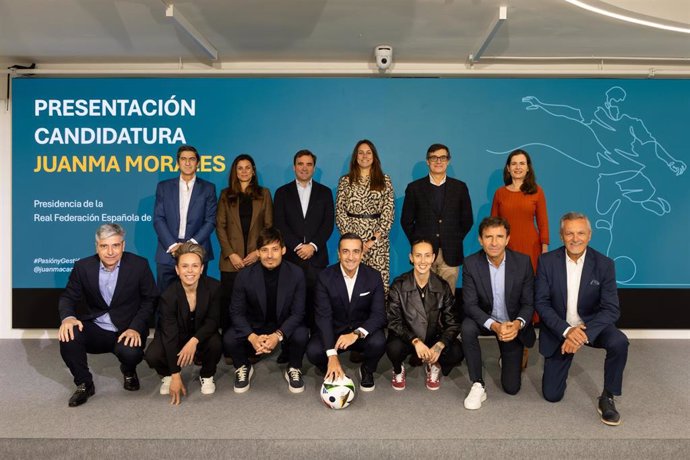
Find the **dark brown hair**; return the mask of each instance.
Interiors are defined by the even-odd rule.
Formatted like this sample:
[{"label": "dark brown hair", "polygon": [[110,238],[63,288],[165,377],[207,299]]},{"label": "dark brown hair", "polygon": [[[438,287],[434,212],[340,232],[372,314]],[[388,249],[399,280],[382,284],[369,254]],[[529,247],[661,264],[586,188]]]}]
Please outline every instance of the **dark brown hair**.
[{"label": "dark brown hair", "polygon": [[249,194],[252,198],[257,199],[261,197],[263,188],[259,185],[256,167],[253,158],[247,154],[240,154],[233,160],[229,174],[227,194],[229,199],[232,201],[238,200],[239,196],[242,192],[241,185],[237,175],[237,166],[239,162],[244,160],[249,161],[252,167],[253,171],[252,177],[248,186],[244,193]]},{"label": "dark brown hair", "polygon": [[367,144],[370,148],[373,154],[373,160],[370,173],[370,184],[369,186],[371,190],[380,191],[384,190],[385,186],[384,174],[383,174],[379,157],[375,146],[370,140],[364,139],[357,142],[353,150],[349,167],[348,178],[351,185],[360,179],[360,173],[357,161],[357,154],[359,147],[363,144]]},{"label": "dark brown hair", "polygon": [[521,192],[528,195],[531,194],[535,194],[537,191],[536,175],[533,168],[531,159],[528,153],[521,149],[516,149],[508,155],[503,173],[504,182],[506,186],[512,184],[512,178],[509,171],[510,162],[515,155],[525,155],[528,169],[523,183],[520,188]]},{"label": "dark brown hair", "polygon": [[504,218],[495,216],[490,216],[492,217],[487,217],[482,220],[479,225],[478,231],[480,239],[483,235],[483,231],[488,228],[499,227],[504,227],[506,231],[506,236],[510,236],[510,225],[508,221]]}]

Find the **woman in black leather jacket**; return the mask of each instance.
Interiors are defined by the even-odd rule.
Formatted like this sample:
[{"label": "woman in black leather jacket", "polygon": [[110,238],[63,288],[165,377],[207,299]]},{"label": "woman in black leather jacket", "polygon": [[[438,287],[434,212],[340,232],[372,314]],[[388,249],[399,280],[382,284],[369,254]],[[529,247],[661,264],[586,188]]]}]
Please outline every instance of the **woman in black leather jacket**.
[{"label": "woman in black leather jacket", "polygon": [[392,387],[397,390],[403,390],[406,385],[406,376],[403,361],[413,352],[425,364],[426,376],[426,387],[430,390],[437,390],[440,386],[441,374],[448,375],[452,368],[460,363],[464,357],[461,344],[457,338],[461,323],[458,310],[455,305],[455,299],[447,282],[431,271],[431,266],[435,258],[434,248],[430,241],[421,239],[413,242],[409,258],[415,269],[396,277],[389,291],[387,311],[389,331],[386,352],[393,365]]}]

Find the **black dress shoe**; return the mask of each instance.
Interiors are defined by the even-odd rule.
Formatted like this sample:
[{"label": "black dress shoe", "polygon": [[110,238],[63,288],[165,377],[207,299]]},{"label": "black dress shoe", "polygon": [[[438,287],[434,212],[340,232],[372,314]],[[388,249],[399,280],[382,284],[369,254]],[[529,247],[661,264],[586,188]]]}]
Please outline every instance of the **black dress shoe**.
[{"label": "black dress shoe", "polygon": [[125,390],[130,391],[138,391],[140,388],[140,383],[136,371],[132,372],[127,372],[123,373],[124,377],[124,382],[123,386]]},{"label": "black dress shoe", "polygon": [[68,407],[76,407],[83,404],[87,401],[89,397],[95,395],[95,388],[92,382],[89,384],[83,383],[79,385],[69,400]]},{"label": "black dress shoe", "polygon": [[620,424],[620,415],[616,409],[613,397],[600,396],[598,404],[598,411],[601,416],[601,421],[605,424],[612,426],[616,426]]}]

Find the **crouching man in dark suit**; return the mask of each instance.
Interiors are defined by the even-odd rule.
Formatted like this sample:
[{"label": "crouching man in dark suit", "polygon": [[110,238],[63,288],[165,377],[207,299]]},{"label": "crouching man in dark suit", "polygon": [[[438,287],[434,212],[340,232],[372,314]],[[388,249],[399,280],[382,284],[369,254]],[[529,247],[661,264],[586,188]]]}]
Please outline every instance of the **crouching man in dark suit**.
[{"label": "crouching man in dark suit", "polygon": [[360,368],[360,387],[362,391],[373,391],[375,387],[374,376],[378,363],[385,351],[385,336],[383,330],[387,322],[384,304],[384,294],[382,278],[379,272],[361,263],[363,247],[363,242],[359,236],[351,233],[344,233],[340,239],[338,249],[340,262],[323,270],[319,276],[315,293],[315,322],[318,332],[312,336],[307,349],[308,359],[324,373],[327,380],[335,380],[343,377],[344,373],[339,361],[338,354],[347,350],[354,350],[362,353],[363,363]]},{"label": "crouching man in dark suit", "polygon": [[280,342],[286,341],[289,349],[288,366],[284,375],[291,393],[300,393],[304,391],[304,384],[302,376],[302,362],[309,337],[308,328],[303,324],[304,316],[305,282],[302,268],[281,259],[287,250],[280,231],[272,226],[260,232],[257,241],[260,263],[251,265],[239,272],[234,285],[230,307],[230,316],[232,325],[225,333],[223,339],[226,354],[232,357],[235,370],[234,392],[241,393],[248,391],[254,371],[249,361],[250,354],[270,354]]},{"label": "crouching man in dark suit", "polygon": [[483,249],[466,258],[463,268],[462,290],[465,315],[461,329],[462,342],[472,386],[463,406],[469,410],[478,410],[487,397],[482,376],[482,363],[479,335],[494,335],[498,341],[501,359],[501,386],[506,393],[513,395],[519,392],[521,385],[521,366],[524,347],[532,347],[536,339],[531,320],[534,309],[534,299],[533,295],[534,277],[529,256],[507,249],[510,236],[510,225],[505,219],[498,217],[487,217],[479,224],[479,242]]},{"label": "crouching man in dark suit", "polygon": [[[144,358],[144,348],[149,329],[148,322],[153,312],[158,293],[151,270],[146,259],[125,251],[125,230],[118,224],[102,224],[96,232],[96,246],[97,254],[80,260],[75,263],[65,290],[59,300],[59,312],[61,323],[58,333],[61,355],[73,376],[77,388],[69,401],[69,407],[78,406],[86,402],[95,392],[93,381],[87,362],[87,353],[114,353],[121,363],[120,368],[124,376],[124,390],[135,391],[140,388],[136,367]],[[79,305],[84,305],[85,309],[77,313]]]},{"label": "crouching man in dark suit", "polygon": [[629,344],[627,338],[615,325],[620,315],[620,311],[613,260],[588,247],[592,232],[590,222],[584,214],[569,212],[560,219],[560,235],[565,246],[539,256],[536,284],[535,306],[541,318],[540,353],[545,357],[542,390],[544,398],[551,402],[560,401],[564,394],[570,366],[575,355],[584,345],[605,349],[604,390],[599,398],[598,407],[602,422],[608,425],[620,425],[620,416],[614,404],[614,395],[621,395],[623,374],[627,359]]}]

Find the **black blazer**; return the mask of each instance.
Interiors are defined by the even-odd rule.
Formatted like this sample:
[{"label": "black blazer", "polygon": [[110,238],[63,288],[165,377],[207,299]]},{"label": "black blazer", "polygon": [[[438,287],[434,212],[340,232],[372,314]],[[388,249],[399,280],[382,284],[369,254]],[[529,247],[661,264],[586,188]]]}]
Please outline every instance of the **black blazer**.
[{"label": "black blazer", "polygon": [[407,342],[411,342],[415,337],[425,341],[438,339],[447,346],[457,337],[461,327],[460,316],[455,302],[455,298],[447,282],[434,273],[430,273],[427,289],[427,294],[423,301],[419,294],[412,270],[396,278],[390,287],[387,307],[388,323],[388,329]]},{"label": "black blazer", "polygon": [[301,243],[314,243],[318,248],[313,257],[306,262],[315,267],[322,268],[326,267],[329,261],[328,257],[327,242],[332,233],[334,224],[334,209],[333,198],[331,190],[323,185],[313,181],[306,217],[303,214],[295,180],[277,189],[274,196],[274,226],[280,230],[285,241],[287,251],[285,257],[288,261],[301,265],[305,263],[293,250]]},{"label": "black blazer", "polygon": [[[234,285],[230,307],[230,317],[236,338],[246,338],[253,332],[264,329],[267,325],[266,320],[267,303],[262,263],[258,262],[238,272]],[[279,327],[286,339],[290,337],[297,327],[303,324],[305,309],[305,281],[302,269],[287,261],[283,260],[278,268],[280,270],[278,284],[276,307],[276,316]]]},{"label": "black blazer", "polygon": [[334,348],[337,336],[356,329],[362,327],[370,334],[384,328],[387,322],[384,304],[384,294],[382,278],[378,271],[363,264],[360,264],[352,296],[352,301],[348,300],[348,295],[339,262],[326,268],[320,273],[315,290],[315,323],[321,335],[326,350]]},{"label": "black blazer", "polygon": [[201,276],[196,290],[195,331],[188,330],[189,324],[190,309],[182,283],[178,280],[168,287],[165,292],[161,295],[159,303],[160,320],[158,332],[161,336],[161,340],[170,371],[174,373],[180,372],[180,368],[177,364],[181,342],[188,340],[192,337],[196,337],[200,342],[204,342],[214,334],[218,334],[218,330],[220,319],[220,299],[221,293],[220,282],[213,278]]},{"label": "black blazer", "polygon": [[471,201],[466,184],[459,180],[447,177],[444,203],[440,214],[435,213],[432,201],[434,185],[430,183],[429,175],[408,184],[406,189],[401,218],[401,225],[410,243],[420,238],[432,239],[437,248],[440,239],[443,258],[449,266],[458,266],[462,264],[464,259],[463,240],[473,224],[473,215]]},{"label": "black blazer", "polygon": [[[534,274],[529,256],[511,250],[506,248],[505,271],[505,289],[504,298],[509,319],[512,321],[519,317],[526,321],[525,327],[518,333],[518,338],[526,347],[532,347],[537,339],[531,322],[534,310]],[[466,316],[472,319],[481,326],[490,318],[493,306],[493,296],[489,268],[486,255],[483,249],[465,258],[462,273],[462,290],[464,309]]]},{"label": "black blazer", "polygon": [[[613,260],[588,246],[586,253],[578,294],[577,312],[587,327],[585,332],[591,344],[596,339],[603,329],[616,323],[620,315],[620,310],[615,272],[615,265]],[[540,353],[546,357],[552,356],[559,348],[564,339],[563,334],[569,325],[566,321],[567,301],[567,276],[564,246],[540,256],[537,270],[535,304],[541,320],[540,333]]]},{"label": "black blazer", "polygon": [[[137,331],[144,337],[148,336],[148,321],[153,313],[158,292],[148,261],[144,258],[128,252],[124,252],[121,259],[117,283],[110,306],[107,305],[100,292],[99,281],[100,260],[97,255],[87,257],[76,262],[69,277],[68,283],[63,293],[60,297],[58,307],[61,322],[67,317],[72,316],[82,321],[92,320],[108,312],[119,333],[131,328]],[[84,306],[83,313],[77,314],[77,306]]]}]

